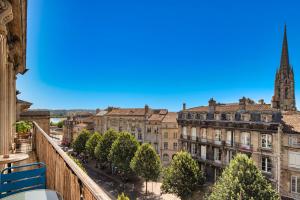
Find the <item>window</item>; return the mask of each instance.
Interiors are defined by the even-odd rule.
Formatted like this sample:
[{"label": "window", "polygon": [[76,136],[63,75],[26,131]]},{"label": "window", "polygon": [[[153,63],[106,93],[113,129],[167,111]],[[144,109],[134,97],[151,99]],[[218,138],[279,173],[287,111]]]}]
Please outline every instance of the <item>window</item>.
[{"label": "window", "polygon": [[173,138],[176,139],[177,139],[177,132],[174,132],[173,134]]},{"label": "window", "polygon": [[178,146],[178,145],[175,141],[173,144],[173,150],[177,150]]},{"label": "window", "polygon": [[164,150],[167,150],[168,148],[168,142],[164,142]]},{"label": "window", "polygon": [[200,129],[202,130],[201,140],[206,141],[207,135],[207,129],[205,128]]},{"label": "window", "polygon": [[272,135],[266,134],[262,134],[261,138],[261,142],[262,148],[272,148]]},{"label": "window", "polygon": [[233,145],[234,140],[233,131],[227,131],[227,137],[226,144],[230,146],[234,146]]},{"label": "window", "polygon": [[183,138],[185,138],[186,140],[187,136],[187,128],[185,127],[183,127],[183,131],[182,135],[183,133]]},{"label": "window", "polygon": [[295,152],[289,151],[288,157],[289,156],[288,160],[289,164],[289,167],[298,168],[300,169],[300,154],[299,152]]},{"label": "window", "polygon": [[271,159],[267,157],[262,157],[262,171],[269,173],[271,173],[272,167],[271,163]]},{"label": "window", "polygon": [[215,131],[215,144],[221,144],[221,130],[217,129]]},{"label": "window", "polygon": [[233,158],[234,157],[234,153],[233,152],[229,150],[229,151],[226,152],[226,162],[229,163],[230,163],[230,162]]},{"label": "window", "polygon": [[168,132],[165,132],[164,135],[164,139],[168,139]]},{"label": "window", "polygon": [[289,90],[288,88],[285,88],[285,98],[288,98]]},{"label": "window", "polygon": [[290,136],[289,139],[289,145],[295,147],[300,147],[300,137],[294,136]]},{"label": "window", "polygon": [[207,160],[206,159],[206,146],[205,145],[201,145],[201,159]]},{"label": "window", "polygon": [[138,140],[142,140],[142,133],[138,133]]},{"label": "window", "polygon": [[192,155],[196,155],[196,146],[193,142],[191,145],[191,153]]},{"label": "window", "polygon": [[271,120],[271,116],[266,115],[262,115],[261,117],[261,121],[266,122],[270,122]]},{"label": "window", "polygon": [[187,149],[187,142],[184,142],[182,145],[182,148],[185,152]]},{"label": "window", "polygon": [[246,132],[242,132],[241,135],[241,146],[244,148],[250,148],[250,133]]},{"label": "window", "polygon": [[193,126],[191,130],[192,132],[192,140],[196,140],[196,128],[194,127]]},{"label": "window", "polygon": [[300,177],[294,176],[292,176],[291,179],[291,192],[294,193],[300,193]]},{"label": "window", "polygon": [[214,148],[214,161],[219,162],[221,162],[221,152],[219,148]]},{"label": "window", "polygon": [[169,155],[167,154],[163,154],[163,161],[169,161]]}]

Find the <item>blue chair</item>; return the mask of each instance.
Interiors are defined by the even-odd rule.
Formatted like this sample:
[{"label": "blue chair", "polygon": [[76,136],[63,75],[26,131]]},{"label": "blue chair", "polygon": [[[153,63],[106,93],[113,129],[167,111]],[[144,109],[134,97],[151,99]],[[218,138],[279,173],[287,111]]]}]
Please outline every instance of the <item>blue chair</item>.
[{"label": "blue chair", "polygon": [[[41,189],[46,189],[46,167],[44,163],[31,163],[33,164],[29,164],[20,166],[15,166],[3,169],[1,172],[0,177],[0,198],[2,198],[16,193],[23,192],[28,190]],[[34,169],[27,170],[21,171],[20,170],[26,167],[33,167]],[[7,172],[12,171],[14,172],[9,173]]]}]

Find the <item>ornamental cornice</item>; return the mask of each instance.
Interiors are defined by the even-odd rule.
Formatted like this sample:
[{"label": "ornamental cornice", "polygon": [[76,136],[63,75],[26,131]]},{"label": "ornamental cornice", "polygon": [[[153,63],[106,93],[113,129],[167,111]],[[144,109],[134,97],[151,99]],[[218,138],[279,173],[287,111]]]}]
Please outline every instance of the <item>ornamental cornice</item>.
[{"label": "ornamental cornice", "polygon": [[0,0],[0,33],[5,34],[7,33],[6,28],[6,24],[13,20],[13,13],[11,3],[6,0]]}]

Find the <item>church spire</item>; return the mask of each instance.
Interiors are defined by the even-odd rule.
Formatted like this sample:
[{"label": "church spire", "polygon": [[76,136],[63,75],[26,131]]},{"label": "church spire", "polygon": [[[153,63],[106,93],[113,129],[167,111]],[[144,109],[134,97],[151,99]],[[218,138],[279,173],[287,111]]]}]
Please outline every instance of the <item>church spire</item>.
[{"label": "church spire", "polygon": [[282,52],[281,57],[280,68],[287,69],[289,68],[289,62],[288,47],[287,35],[286,31],[287,33],[286,29],[286,25],[285,23],[284,30],[284,35],[282,47]]}]

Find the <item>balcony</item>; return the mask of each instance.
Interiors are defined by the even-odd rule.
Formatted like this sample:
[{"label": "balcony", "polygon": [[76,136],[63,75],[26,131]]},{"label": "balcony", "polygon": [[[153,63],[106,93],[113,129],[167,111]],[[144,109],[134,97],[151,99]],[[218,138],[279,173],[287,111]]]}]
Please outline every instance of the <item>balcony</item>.
[{"label": "balcony", "polygon": [[240,150],[238,151],[248,152],[252,152],[253,150],[253,145],[248,145],[240,143],[236,143],[236,147]]},{"label": "balcony", "polygon": [[37,123],[33,122],[34,126],[32,136],[32,151],[34,151],[29,154],[31,158],[25,162],[36,162],[34,161],[42,162],[46,164],[46,183],[47,189],[51,189],[56,191],[60,193],[64,200],[82,199],[101,200],[106,200],[113,199],[89,177],[86,173],[82,171],[72,159],[59,147],[57,143],[53,140],[41,129]]}]

